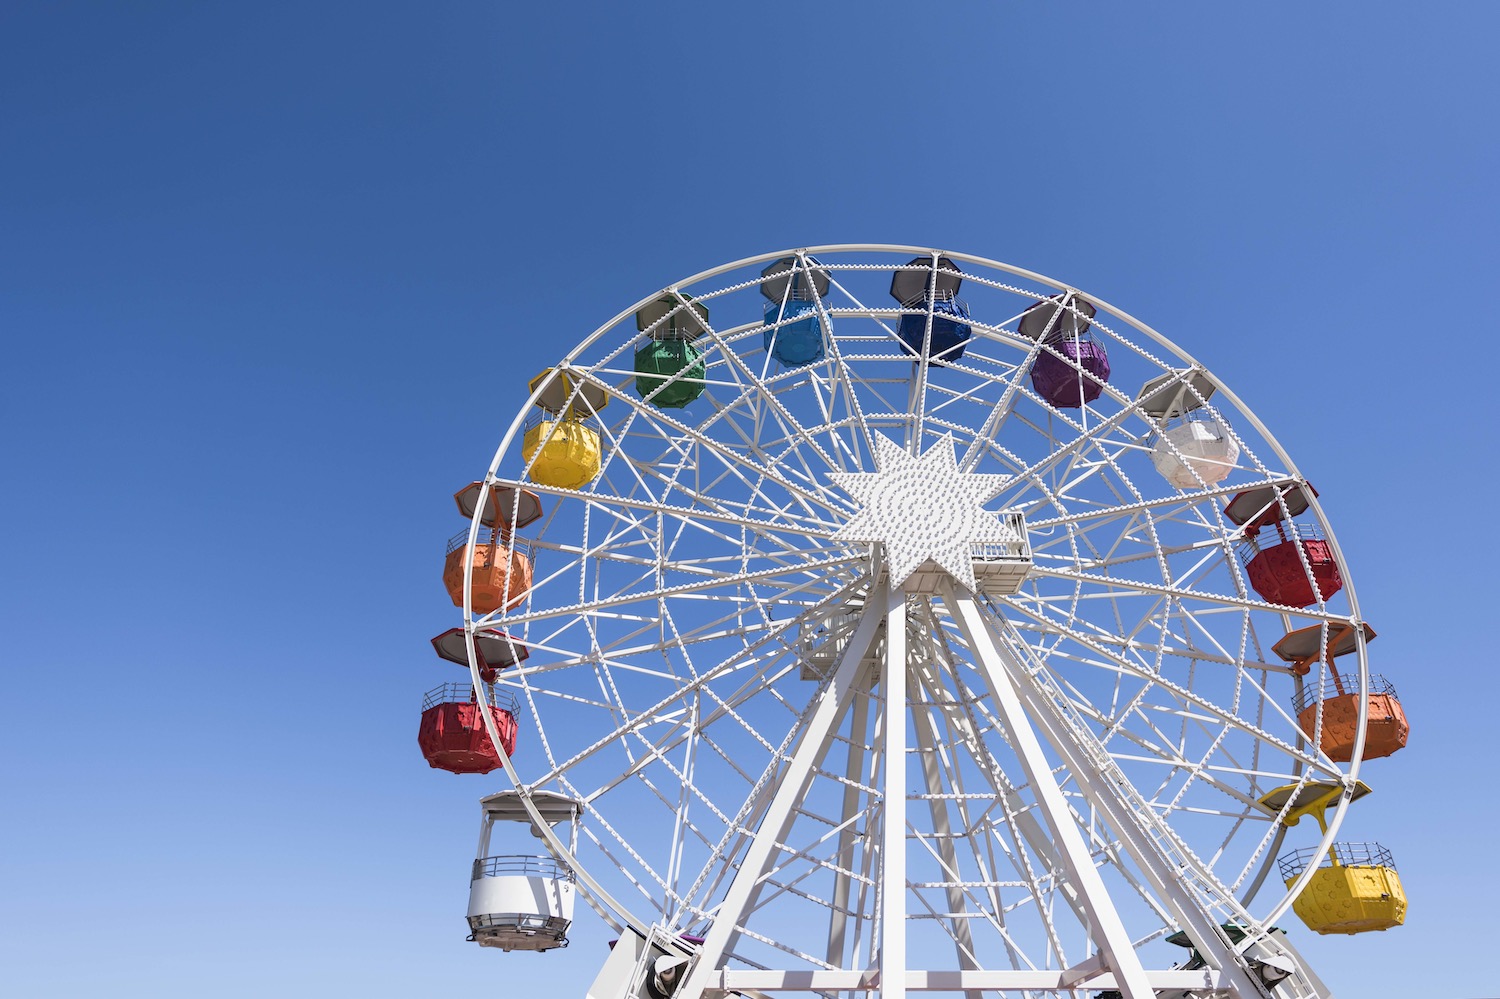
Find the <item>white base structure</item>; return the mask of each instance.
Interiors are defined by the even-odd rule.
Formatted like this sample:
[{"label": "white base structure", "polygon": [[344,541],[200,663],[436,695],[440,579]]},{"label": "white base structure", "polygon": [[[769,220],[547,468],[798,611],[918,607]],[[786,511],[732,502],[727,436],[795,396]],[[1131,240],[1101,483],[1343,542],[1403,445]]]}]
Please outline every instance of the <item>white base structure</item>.
[{"label": "white base structure", "polygon": [[[524,910],[539,919],[572,918],[570,887],[620,935],[588,994],[591,999],[676,999],[797,992],[828,996],[1207,997],[1326,999],[1331,995],[1281,932],[1293,897],[1272,874],[1283,841],[1328,849],[1353,790],[1328,809],[1328,831],[1289,827],[1261,800],[1270,789],[1316,781],[1353,789],[1360,765],[1333,762],[1299,728],[1290,704],[1301,685],[1323,682],[1322,663],[1304,678],[1269,651],[1291,628],[1360,623],[1352,585],[1313,493],[1305,514],[1329,537],[1346,584],[1336,599],[1301,610],[1269,606],[1249,588],[1223,508],[1239,492],[1307,481],[1230,390],[1153,329],[1072,287],[979,257],[905,247],[837,246],[738,261],[652,294],[571,350],[520,409],[553,391],[552,409],[597,421],[598,468],[580,489],[522,453],[523,412],[502,441],[483,487],[540,496],[534,581],[518,607],[465,617],[468,632],[504,631],[531,651],[499,676],[526,718],[515,760],[502,753],[510,817],[531,823],[564,880],[496,870],[475,879],[471,917]],[[1035,392],[1029,372],[1051,329],[1061,321],[1110,353],[1099,399],[1059,410]],[[662,329],[691,310],[691,343],[678,370],[660,368]],[[1340,665],[1351,683],[1367,683],[1363,641]],[[543,807],[548,801],[578,810],[569,837]],[[938,312],[963,284],[969,316]],[[799,364],[774,351],[795,336]]]}]

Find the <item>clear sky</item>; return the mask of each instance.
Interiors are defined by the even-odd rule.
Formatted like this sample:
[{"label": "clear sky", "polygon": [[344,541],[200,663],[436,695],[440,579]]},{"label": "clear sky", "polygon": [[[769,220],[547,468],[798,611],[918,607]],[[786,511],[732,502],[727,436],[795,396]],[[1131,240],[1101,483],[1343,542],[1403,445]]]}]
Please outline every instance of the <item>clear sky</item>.
[{"label": "clear sky", "polygon": [[1314,480],[1351,564],[1362,609],[1379,633],[1371,661],[1397,683],[1414,727],[1409,750],[1364,771],[1374,788],[1344,829],[1393,848],[1411,901],[1407,927],[1357,938],[1297,938],[1342,999],[1500,996],[1490,909],[1500,895],[1491,757],[1500,698],[1493,662],[1496,486],[1491,343],[1500,162],[1493,49],[1500,6],[1481,3],[746,3],[6,2],[0,8],[0,412],[5,429],[0,674],[0,994],[21,997],[580,995],[603,953],[603,929],[582,926],[568,952],[505,957],[462,942],[478,797],[499,784],[428,770],[414,744],[421,691],[446,678],[426,639],[459,620],[439,584],[443,540],[460,526],[450,494],[483,471],[532,374],[635,299],[705,267],[758,252],[828,242],[903,242],[967,251],[1038,270],[1101,296],[1156,326],[1228,381]]}]

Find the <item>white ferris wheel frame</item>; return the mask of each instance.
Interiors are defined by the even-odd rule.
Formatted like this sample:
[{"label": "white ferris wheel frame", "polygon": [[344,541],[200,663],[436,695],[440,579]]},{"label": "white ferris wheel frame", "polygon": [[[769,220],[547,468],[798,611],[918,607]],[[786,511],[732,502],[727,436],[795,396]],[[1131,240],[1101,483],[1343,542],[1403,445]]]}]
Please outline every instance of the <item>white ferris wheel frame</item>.
[{"label": "white ferris wheel frame", "polygon": [[[575,872],[583,895],[598,914],[619,932],[632,931],[695,959],[677,996],[697,997],[714,990],[856,992],[876,988],[893,999],[909,991],[960,991],[974,999],[984,990],[1067,992],[1115,988],[1131,999],[1156,995],[1159,989],[1213,988],[1244,997],[1262,994],[1240,955],[1282,917],[1315,871],[1309,866],[1269,912],[1255,918],[1231,895],[1225,900],[1236,918],[1259,931],[1232,945],[1184,885],[1192,877],[1212,882],[1215,878],[1144,802],[1101,791],[1096,782],[1112,777],[1109,754],[1089,741],[1061,706],[1067,698],[1050,698],[1020,677],[1031,675],[1013,626],[961,585],[942,584],[936,597],[977,659],[989,699],[1010,737],[1055,848],[1095,934],[1099,955],[1067,969],[922,971],[907,966],[905,892],[883,891],[879,960],[872,968],[845,970],[730,969],[719,966],[738,932],[738,916],[756,893],[772,857],[788,847],[773,833],[792,816],[802,780],[833,748],[832,731],[851,711],[851,696],[879,626],[885,624],[885,667],[906,661],[907,599],[885,579],[868,596],[835,668],[820,689],[772,800],[758,811],[759,834],[751,840],[718,910],[735,917],[715,920],[697,951],[663,935],[606,887],[543,819],[488,713],[481,712],[504,771],[550,852]],[[1116,833],[1155,893],[1211,966],[1207,971],[1146,970],[1099,877],[1091,851],[1044,755],[1045,742],[1076,777],[1078,790]],[[605,336],[615,334],[640,309],[665,294],[687,303],[684,292],[720,276],[791,256],[799,259],[846,254],[937,256],[1005,274],[1061,294],[1084,295],[1079,289],[1031,271],[975,255],[916,246],[884,244],[827,244],[748,257],[700,272],[643,298],[608,320],[562,358],[557,370],[589,372],[574,365]],[[506,431],[486,474],[469,530],[464,579],[464,627],[474,689],[482,689],[474,632],[497,618],[472,613],[472,566],[489,492],[546,385],[538,384]],[[885,768],[880,884],[905,884],[907,785],[901,768]],[[901,710],[883,709],[882,749],[887,760],[905,759],[912,742],[930,747],[938,733],[919,724],[912,731],[904,699]],[[1336,836],[1356,787],[1366,732],[1362,707],[1353,755],[1317,849],[1325,854]],[[1309,507],[1326,533],[1343,579],[1348,613],[1321,615],[1330,625],[1361,621],[1350,572],[1315,494],[1308,490]],[[1108,314],[1198,372],[1208,370],[1155,329],[1089,293],[1102,320]],[[1221,380],[1214,378],[1218,394],[1251,426],[1289,476],[1306,481],[1272,434]],[[1371,687],[1364,643],[1359,641],[1357,688],[1362,706]],[[1144,857],[1172,851],[1181,871],[1172,877]],[[684,512],[635,498],[627,504],[647,515]],[[538,490],[560,502],[590,493],[549,487]],[[926,363],[916,365],[917,392],[925,391]],[[1249,893],[1253,895],[1271,862],[1269,855]],[[753,322],[723,332],[725,336],[761,325]],[[694,509],[691,515],[714,520],[713,513]],[[1268,850],[1272,855],[1282,840],[1279,832]],[[669,426],[674,417],[653,416]],[[649,412],[648,402],[630,403]]]}]

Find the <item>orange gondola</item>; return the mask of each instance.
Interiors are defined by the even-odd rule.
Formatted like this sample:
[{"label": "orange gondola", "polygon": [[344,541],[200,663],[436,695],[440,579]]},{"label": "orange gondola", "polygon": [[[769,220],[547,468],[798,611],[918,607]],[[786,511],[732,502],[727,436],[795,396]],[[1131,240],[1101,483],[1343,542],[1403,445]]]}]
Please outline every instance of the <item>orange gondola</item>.
[{"label": "orange gondola", "polygon": [[[510,609],[523,602],[532,584],[534,561],[530,544],[513,536],[514,530],[532,523],[541,516],[540,500],[532,491],[495,483],[486,498],[481,524],[490,529],[487,538],[481,533],[474,546],[471,597],[471,610],[477,614],[486,614],[502,608]],[[454,605],[462,607],[469,532],[466,528],[448,540],[443,576],[445,586]],[[473,482],[454,495],[461,515],[471,519],[480,501],[483,483]]]},{"label": "orange gondola", "polygon": [[[1301,684],[1293,702],[1301,729],[1310,734],[1318,731],[1318,745],[1333,761],[1352,762],[1359,715],[1359,681],[1340,674],[1333,660],[1355,650],[1361,633],[1367,643],[1377,636],[1367,623],[1358,631],[1350,624],[1316,625],[1290,632],[1273,646],[1273,652],[1303,677],[1315,662],[1327,662],[1328,673],[1319,684]],[[1366,739],[1362,759],[1386,757],[1406,747],[1410,727],[1393,684],[1380,675],[1370,675],[1367,703]]]}]

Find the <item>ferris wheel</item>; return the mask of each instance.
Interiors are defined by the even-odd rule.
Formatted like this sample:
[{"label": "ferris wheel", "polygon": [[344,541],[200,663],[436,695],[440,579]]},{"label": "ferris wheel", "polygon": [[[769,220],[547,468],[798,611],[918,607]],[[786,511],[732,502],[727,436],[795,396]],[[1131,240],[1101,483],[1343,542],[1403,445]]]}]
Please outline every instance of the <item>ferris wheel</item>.
[{"label": "ferris wheel", "polygon": [[[561,949],[579,898],[619,934],[588,995],[600,999],[804,992],[839,995],[1325,996],[1327,991],[1281,927],[1296,913],[1315,932],[1362,932],[1400,924],[1406,903],[1389,853],[1376,844],[1334,841],[1351,805],[1368,791],[1360,762],[1401,749],[1408,729],[1393,688],[1367,668],[1371,638],[1316,491],[1229,387],[1148,325],[1072,286],[976,256],[901,246],[826,246],[745,259],[695,275],[626,308],[531,382],[486,474],[455,497],[470,526],[450,541],[445,580],[465,623],[433,640],[439,655],[470,667],[470,682],[433,691],[423,713],[423,748],[434,765],[464,773],[502,769],[511,787],[482,799],[483,833],[471,876],[470,939],[504,949]],[[1211,333],[1214,316],[1177,317],[1187,337]],[[509,852],[491,834],[519,830]]]}]

